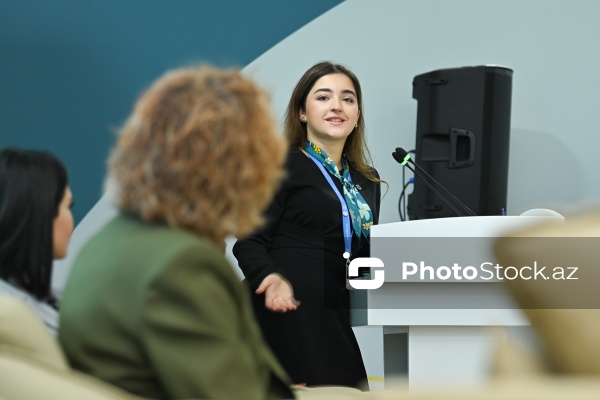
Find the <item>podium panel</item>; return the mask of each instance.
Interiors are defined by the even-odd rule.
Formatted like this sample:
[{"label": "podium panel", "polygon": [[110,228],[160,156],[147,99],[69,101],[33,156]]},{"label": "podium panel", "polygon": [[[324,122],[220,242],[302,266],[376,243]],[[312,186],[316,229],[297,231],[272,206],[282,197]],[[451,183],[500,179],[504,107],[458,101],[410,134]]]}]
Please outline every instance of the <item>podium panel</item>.
[{"label": "podium panel", "polygon": [[[562,222],[562,216],[481,216],[418,220],[373,226],[371,234],[371,256],[379,258],[384,262],[385,279],[381,288],[370,290],[352,290],[351,295],[351,313],[353,326],[382,326],[384,334],[406,335],[407,354],[395,354],[383,344],[383,356],[386,365],[399,357],[406,366],[410,388],[456,385],[471,385],[483,383],[487,375],[493,349],[491,328],[505,332],[508,327],[527,327],[530,323],[505,291],[500,279],[458,279],[454,276],[441,279],[436,273],[438,269],[451,270],[447,261],[460,259],[461,264],[477,267],[482,262],[494,263],[493,246],[496,238],[504,233],[538,223],[551,221]],[[424,279],[417,275],[405,276],[403,263],[419,264],[417,260],[424,260],[434,273]],[[384,371],[384,378],[388,379],[397,371]],[[450,246],[434,245],[449,242]],[[401,246],[404,240],[409,246]]]}]

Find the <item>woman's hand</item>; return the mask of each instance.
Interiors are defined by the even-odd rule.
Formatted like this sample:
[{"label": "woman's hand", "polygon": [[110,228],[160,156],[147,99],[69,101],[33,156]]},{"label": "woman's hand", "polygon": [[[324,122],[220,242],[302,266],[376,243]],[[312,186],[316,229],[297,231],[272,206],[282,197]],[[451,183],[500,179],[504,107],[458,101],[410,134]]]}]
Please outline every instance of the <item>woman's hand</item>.
[{"label": "woman's hand", "polygon": [[271,274],[265,277],[255,292],[257,294],[265,294],[265,307],[271,311],[280,312],[295,311],[300,304],[293,296],[293,290],[289,282],[279,274]]}]

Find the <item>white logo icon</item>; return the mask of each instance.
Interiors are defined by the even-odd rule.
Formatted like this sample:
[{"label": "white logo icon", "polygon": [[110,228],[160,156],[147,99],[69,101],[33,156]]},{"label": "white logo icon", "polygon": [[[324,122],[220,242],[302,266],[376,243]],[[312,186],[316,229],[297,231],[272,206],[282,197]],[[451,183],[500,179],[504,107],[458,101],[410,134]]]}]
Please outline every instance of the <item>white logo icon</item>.
[{"label": "white logo icon", "polygon": [[348,282],[353,289],[377,289],[383,285],[384,281],[384,264],[381,259],[372,257],[363,257],[361,258],[356,258],[351,261],[348,267],[348,275],[350,278],[359,276],[359,268],[374,268],[372,279],[349,279]]}]

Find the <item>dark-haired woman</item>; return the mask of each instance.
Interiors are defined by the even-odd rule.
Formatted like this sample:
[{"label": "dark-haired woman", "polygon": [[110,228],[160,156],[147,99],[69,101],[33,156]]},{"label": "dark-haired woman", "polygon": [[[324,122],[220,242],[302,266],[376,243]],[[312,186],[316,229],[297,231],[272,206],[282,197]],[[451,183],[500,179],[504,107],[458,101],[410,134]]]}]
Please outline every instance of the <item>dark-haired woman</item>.
[{"label": "dark-haired woman", "polygon": [[53,259],[65,258],[73,227],[73,219],[71,211],[72,195],[68,185],[67,172],[61,161],[49,152],[9,148],[0,151],[0,292],[9,294],[21,299],[36,311],[52,334],[56,336],[58,327],[58,314],[56,308],[56,299],[52,293],[51,284]]},{"label": "dark-haired woman", "polygon": [[285,133],[290,147],[286,165],[287,177],[266,213],[267,225],[249,238],[237,242],[233,251],[243,272],[255,294],[253,298],[254,309],[266,339],[295,383],[309,385],[335,385],[365,387],[367,378],[359,347],[353,333],[349,318],[349,293],[346,287],[346,264],[349,259],[368,255],[368,239],[371,226],[378,222],[380,203],[380,180],[375,169],[370,166],[365,139],[361,89],[357,77],[344,66],[322,61],[310,68],[298,82],[290,99],[285,120]]}]

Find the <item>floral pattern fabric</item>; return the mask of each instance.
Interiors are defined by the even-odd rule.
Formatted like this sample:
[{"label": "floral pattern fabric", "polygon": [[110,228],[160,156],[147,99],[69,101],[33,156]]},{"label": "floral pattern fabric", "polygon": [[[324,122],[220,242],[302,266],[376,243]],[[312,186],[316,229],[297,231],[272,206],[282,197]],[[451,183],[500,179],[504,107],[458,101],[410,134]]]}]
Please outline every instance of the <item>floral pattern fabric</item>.
[{"label": "floral pattern fabric", "polygon": [[303,149],[318,161],[321,162],[326,169],[339,179],[343,187],[343,195],[346,202],[351,219],[353,230],[359,239],[362,237],[369,239],[370,229],[373,224],[373,217],[371,209],[356,187],[351,181],[349,165],[344,156],[342,156],[342,173],[340,174],[338,167],[328,155],[322,149],[312,142],[307,140]]}]

